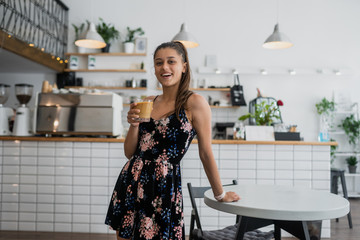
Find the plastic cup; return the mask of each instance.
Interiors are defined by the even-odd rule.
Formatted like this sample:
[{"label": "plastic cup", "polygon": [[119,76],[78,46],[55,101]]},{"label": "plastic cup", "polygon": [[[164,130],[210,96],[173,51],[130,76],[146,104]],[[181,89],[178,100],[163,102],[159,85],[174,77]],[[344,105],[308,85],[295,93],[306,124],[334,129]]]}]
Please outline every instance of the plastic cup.
[{"label": "plastic cup", "polygon": [[133,108],[141,110],[140,111],[139,116],[139,118],[135,118],[136,121],[143,122],[149,122],[153,106],[153,102],[150,100],[140,100],[136,101],[137,105]]}]

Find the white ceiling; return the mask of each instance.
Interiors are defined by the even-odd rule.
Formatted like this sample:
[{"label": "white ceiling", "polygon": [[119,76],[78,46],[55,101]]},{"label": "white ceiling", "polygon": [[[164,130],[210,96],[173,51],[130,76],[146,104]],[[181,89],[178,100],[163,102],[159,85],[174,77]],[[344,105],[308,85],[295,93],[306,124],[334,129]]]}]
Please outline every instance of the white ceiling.
[{"label": "white ceiling", "polygon": [[35,62],[27,59],[21,56],[8,51],[4,49],[0,48],[0,73],[57,73],[54,70],[42,65]]}]

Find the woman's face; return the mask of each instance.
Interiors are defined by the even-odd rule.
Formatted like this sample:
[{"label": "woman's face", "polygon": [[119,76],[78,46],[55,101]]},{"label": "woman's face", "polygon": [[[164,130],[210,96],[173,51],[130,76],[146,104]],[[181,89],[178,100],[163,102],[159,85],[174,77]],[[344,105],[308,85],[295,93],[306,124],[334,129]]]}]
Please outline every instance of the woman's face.
[{"label": "woman's face", "polygon": [[158,80],[162,85],[164,87],[175,86],[173,85],[179,84],[181,78],[183,73],[185,73],[186,67],[186,63],[183,63],[182,56],[177,53],[177,51],[171,48],[163,48],[158,50],[155,56],[154,60],[155,74]]}]

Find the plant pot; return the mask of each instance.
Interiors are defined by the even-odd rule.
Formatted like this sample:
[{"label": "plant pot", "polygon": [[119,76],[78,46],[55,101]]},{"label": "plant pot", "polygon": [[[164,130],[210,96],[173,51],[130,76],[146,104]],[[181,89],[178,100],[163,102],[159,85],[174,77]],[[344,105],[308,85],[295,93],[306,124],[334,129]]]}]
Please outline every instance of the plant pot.
[{"label": "plant pot", "polygon": [[109,51],[111,43],[110,45],[110,43],[106,43],[106,46],[100,50],[103,52],[106,53],[110,52]]},{"label": "plant pot", "polygon": [[348,166],[349,172],[350,173],[356,173],[356,170],[357,166],[349,166],[351,165]]},{"label": "plant pot", "polygon": [[132,53],[134,52],[134,48],[135,44],[132,42],[125,42],[124,45],[124,49],[125,53]]}]

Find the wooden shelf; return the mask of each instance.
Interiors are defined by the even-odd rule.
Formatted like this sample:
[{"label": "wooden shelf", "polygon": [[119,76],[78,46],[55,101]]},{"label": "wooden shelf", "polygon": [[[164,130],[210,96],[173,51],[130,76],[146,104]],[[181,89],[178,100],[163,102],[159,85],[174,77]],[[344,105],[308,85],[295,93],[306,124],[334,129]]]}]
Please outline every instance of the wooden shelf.
[{"label": "wooden shelf", "polygon": [[84,88],[87,89],[115,89],[132,90],[145,90],[148,88],[144,87],[135,87],[137,88],[123,87],[107,86],[67,86],[64,88],[69,89],[71,88],[76,89]]},{"label": "wooden shelf", "polygon": [[146,70],[142,69],[90,69],[92,70],[86,69],[64,69],[65,72],[133,72],[146,73]]},{"label": "wooden shelf", "polygon": [[[222,91],[226,92],[230,91],[230,88],[189,88],[189,90],[196,91]],[[162,88],[160,87],[155,88],[158,90],[162,90]]]},{"label": "wooden shelf", "polygon": [[146,53],[127,53],[119,52],[115,52],[113,53],[65,53],[66,56],[72,56],[70,55],[77,56],[86,56],[90,55],[99,56],[146,56]]}]

